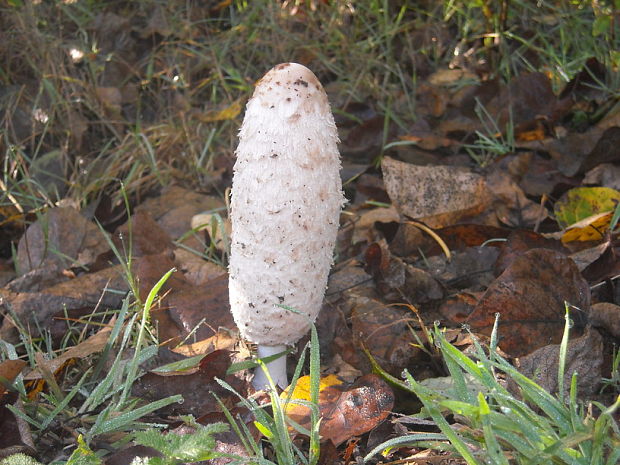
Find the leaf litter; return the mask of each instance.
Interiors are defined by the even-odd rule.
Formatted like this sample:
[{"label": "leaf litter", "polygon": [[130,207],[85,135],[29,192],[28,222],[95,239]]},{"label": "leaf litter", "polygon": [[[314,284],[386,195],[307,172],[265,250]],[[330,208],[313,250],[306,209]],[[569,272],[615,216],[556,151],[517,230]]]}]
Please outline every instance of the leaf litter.
[{"label": "leaf litter", "polygon": [[[319,321],[323,371],[353,376],[345,382],[326,383],[321,390],[322,434],[334,461],[359,457],[398,430],[398,411],[412,415],[411,405],[372,371],[365,349],[390,374],[399,377],[404,369],[437,391],[453,387],[426,331],[436,321],[452,330],[466,352],[474,336],[485,342],[499,312],[499,347],[521,371],[553,393],[559,388],[557,362],[567,303],[573,323],[567,357],[566,377],[577,371],[580,396],[597,396],[602,377],[609,377],[609,352],[619,338],[618,231],[611,223],[618,201],[617,165],[620,124],[617,98],[609,104],[592,87],[593,69],[597,80],[612,70],[592,62],[558,93],[545,73],[525,71],[507,80],[492,78],[464,59],[457,69],[439,66],[431,71],[427,55],[414,56],[421,78],[414,95],[416,115],[390,121],[370,97],[345,102],[334,84],[326,87],[336,107],[349,203],[343,215],[338,254]],[[33,339],[51,334],[52,354],[33,356],[26,379],[50,378],[63,383],[62,367],[71,359],[85,363],[105,348],[113,321],[112,313],[130,290],[123,261],[131,257],[138,298],[143,301],[161,276],[173,268],[177,270],[163,287],[150,317],[161,346],[152,366],[146,365],[131,394],[147,402],[182,393],[185,403],[158,410],[153,419],[178,432],[177,415],[192,414],[205,422],[223,420],[214,392],[231,408],[237,399],[213,380],[224,379],[244,396],[254,395],[246,373],[226,374],[231,363],[249,358],[248,348],[239,340],[228,308],[225,188],[229,186],[232,162],[231,142],[206,161],[190,132],[203,144],[214,130],[239,121],[245,96],[235,94],[218,104],[197,105],[207,80],[203,60],[188,51],[179,63],[191,73],[194,82],[176,85],[172,51],[164,45],[153,63],[157,74],[147,75],[137,57],[149,50],[146,42],[187,34],[190,45],[196,30],[171,28],[164,7],[157,7],[140,24],[111,12],[98,13],[87,27],[103,53],[115,58],[102,62],[88,51],[81,59],[102,67],[99,83],[88,94],[85,83],[76,78],[70,90],[86,97],[94,115],[68,108],[64,114],[73,131],[65,143],[88,159],[96,141],[112,137],[123,141],[123,157],[105,152],[84,171],[86,201],[80,210],[70,207],[36,208],[23,201],[29,216],[2,210],[12,230],[1,241],[17,248],[12,265],[18,274],[0,290],[1,338],[8,343],[19,344],[19,331]],[[64,159],[43,135],[43,126],[30,117],[35,90],[26,87],[12,108],[2,106],[12,133],[19,141],[40,140],[50,156],[33,165],[32,176],[47,184]],[[0,362],[0,375],[11,383],[25,367],[21,359]],[[145,123],[143,138],[124,135],[140,104]],[[91,198],[98,188],[113,200],[108,213],[123,211],[109,222],[99,221],[105,197]],[[4,407],[16,402],[9,388],[2,396],[1,429],[16,422]],[[196,180],[183,176],[193,155],[208,166]],[[111,169],[125,180],[128,197],[100,177]],[[106,463],[127,463],[143,449],[113,453]],[[238,88],[250,87],[257,76],[249,72],[235,81]],[[232,434],[220,442],[240,454],[239,440]],[[193,367],[160,372],[162,367],[189,360]],[[2,448],[22,443],[17,434],[8,434]],[[220,12],[198,8],[190,14],[205,18]],[[85,336],[67,343],[64,337],[68,329]],[[54,111],[48,102],[42,102],[38,118]],[[160,89],[148,83],[157,75],[167,84]],[[291,413],[303,425],[307,424],[308,412]],[[158,160],[152,167],[146,154],[155,147]],[[57,192],[60,198],[78,193],[65,186]],[[438,237],[411,225],[419,221]],[[577,116],[585,114],[592,118],[577,125]],[[131,165],[134,159],[146,160],[145,165]],[[424,42],[428,30],[414,36]],[[96,133],[91,117],[100,122]],[[139,103],[141,91],[150,95]],[[68,90],[68,78],[59,88]]]}]

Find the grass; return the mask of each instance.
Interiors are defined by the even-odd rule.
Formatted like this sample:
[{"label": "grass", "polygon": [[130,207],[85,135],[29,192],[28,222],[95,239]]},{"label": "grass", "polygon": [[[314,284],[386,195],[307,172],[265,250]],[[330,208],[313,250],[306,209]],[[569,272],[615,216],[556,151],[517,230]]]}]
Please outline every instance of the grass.
[{"label": "grass", "polygon": [[[618,10],[611,1],[507,1],[448,0],[438,2],[372,0],[323,2],[317,1],[232,0],[214,8],[181,1],[143,0],[121,4],[89,0],[36,2],[13,0],[0,5],[0,151],[2,158],[0,213],[19,232],[42,211],[68,198],[88,210],[107,198],[115,209],[129,212],[144,196],[174,182],[225,196],[243,108],[256,80],[275,63],[292,60],[309,65],[324,83],[337,114],[355,122],[357,117],[346,110],[349,103],[370,102],[387,127],[394,125],[405,135],[417,117],[417,85],[435,70],[453,66],[474,69],[486,79],[497,78],[504,82],[525,71],[542,71],[550,77],[556,93],[594,57],[611,72],[591,83],[609,100],[620,97],[620,35],[613,19]],[[443,432],[396,439],[383,448],[414,441],[444,447],[474,463],[484,460],[470,450],[487,446],[489,464],[523,459],[522,463],[603,463],[607,448],[618,445],[618,430],[611,418],[613,407],[577,404],[573,385],[567,403],[547,395],[493,353],[479,349],[473,362],[434,333],[452,376],[460,382],[457,394],[440,398],[409,377],[405,388],[419,396],[426,406],[422,414],[435,420]],[[120,308],[107,313],[115,316],[104,351],[68,368],[61,380],[51,373],[43,374],[49,390],[32,400],[22,379],[12,386],[25,401],[25,409],[12,411],[30,424],[38,444],[67,444],[61,425],[81,434],[70,457],[55,463],[98,463],[105,450],[96,447],[101,438],[116,437],[115,448],[136,438],[161,450],[171,464],[182,445],[155,433],[135,436],[126,432],[150,430],[146,415],[180,399],[176,395],[144,406],[131,397],[131,386],[142,373],[139,365],[157,355],[157,339],[148,319],[158,287],[141,303],[130,270],[131,251],[117,251],[133,291]],[[283,400],[271,392],[270,409],[242,396],[239,401],[255,413],[257,424],[276,455],[273,462],[262,456],[263,448],[231,414],[229,421],[257,463],[317,463],[319,453],[316,420],[305,450],[290,441],[288,419],[282,414]],[[481,105],[476,110],[484,128],[464,150],[481,166],[515,149],[511,127],[499,127]],[[79,330],[69,324],[60,349],[47,338],[34,340],[24,331],[21,345],[1,344],[0,358],[24,358],[35,368],[37,351],[53,358],[101,328],[92,323]],[[530,402],[524,402],[507,393],[497,379],[497,371],[513,377]],[[214,211],[207,228],[212,238],[219,234],[226,243],[223,212]],[[475,376],[485,388],[484,395],[472,396],[462,389],[465,374]],[[446,412],[466,418],[468,427],[457,433],[442,419]],[[217,252],[214,241],[201,252],[205,258],[225,266],[228,257]],[[310,356],[311,372],[318,381],[318,343],[313,332]],[[618,389],[620,356],[616,351],[612,376],[605,381],[607,389]],[[205,446],[198,453],[210,453],[213,430],[202,430],[194,424]],[[519,414],[524,433],[515,433],[517,423],[503,413],[506,407]],[[388,140],[387,129],[383,134],[383,152],[400,143]]]},{"label": "grass", "polygon": [[[199,189],[216,189],[223,195],[224,185],[218,178],[218,168],[231,158],[243,105],[253,90],[253,82],[275,63],[291,60],[309,64],[328,87],[334,108],[345,109],[349,102],[373,101],[387,124],[394,123],[404,134],[416,117],[416,90],[419,78],[447,65],[482,67],[487,74],[507,81],[521,71],[541,70],[550,75],[557,90],[573,77],[592,56],[610,68],[618,67],[618,39],[608,2],[501,1],[496,3],[456,0],[426,4],[410,1],[367,0],[359,2],[340,0],[328,5],[318,2],[287,2],[285,8],[273,0],[236,1],[216,11],[204,11],[184,2],[145,0],[126,5],[123,12],[132,24],[145,24],[159,11],[166,21],[141,41],[133,39],[126,23],[107,15],[112,3],[55,1],[42,3],[14,1],[2,6],[3,32],[1,83],[6,87],[0,151],[5,155],[3,174],[4,205],[12,205],[22,212],[35,211],[70,196],[84,207],[108,195],[118,207],[124,203],[118,186],[123,183],[132,201],[147,192],[176,180]],[[610,96],[618,94],[619,82],[611,77],[598,83]]]},{"label": "grass", "polygon": [[[440,329],[434,328],[433,337],[455,386],[447,394],[439,393],[416,380],[407,372],[404,383],[383,372],[385,376],[420,399],[425,407],[415,417],[432,419],[442,433],[414,433],[389,440],[378,446],[366,456],[366,462],[378,453],[387,453],[398,446],[415,445],[448,452],[464,459],[468,465],[494,464],[505,465],[512,463],[527,465],[545,464],[614,465],[620,460],[620,427],[614,419],[614,413],[620,409],[620,395],[609,408],[597,402],[582,403],[578,399],[576,374],[573,375],[567,398],[563,398],[563,379],[570,321],[567,314],[564,337],[560,346],[560,360],[558,373],[559,387],[557,396],[546,391],[532,380],[523,375],[496,352],[497,330],[497,319],[488,351],[475,340],[473,357],[468,357],[447,341]],[[514,382],[518,391],[508,390],[505,377]],[[453,426],[445,418],[449,415],[459,422]]]}]

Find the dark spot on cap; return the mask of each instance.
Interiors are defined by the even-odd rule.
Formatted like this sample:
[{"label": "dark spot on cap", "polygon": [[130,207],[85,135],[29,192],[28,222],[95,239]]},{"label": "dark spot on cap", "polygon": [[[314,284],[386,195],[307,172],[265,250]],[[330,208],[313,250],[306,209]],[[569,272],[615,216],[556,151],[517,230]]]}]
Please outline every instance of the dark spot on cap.
[{"label": "dark spot on cap", "polygon": [[285,101],[290,102],[291,100],[291,98],[289,97],[285,99],[287,100]]},{"label": "dark spot on cap", "polygon": [[283,63],[276,66],[275,69],[278,70],[284,69],[290,66],[290,63]]},{"label": "dark spot on cap", "polygon": [[294,83],[294,85],[301,85],[307,88],[308,86],[308,82],[304,80],[300,79],[297,79]]}]

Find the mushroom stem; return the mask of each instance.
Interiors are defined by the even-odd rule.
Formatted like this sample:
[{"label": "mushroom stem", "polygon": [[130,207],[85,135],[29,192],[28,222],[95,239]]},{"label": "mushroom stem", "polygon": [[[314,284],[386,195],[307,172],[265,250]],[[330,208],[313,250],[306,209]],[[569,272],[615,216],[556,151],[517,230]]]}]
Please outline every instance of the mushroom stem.
[{"label": "mushroom stem", "polygon": [[[266,363],[264,369],[261,367],[256,367],[254,375],[253,384],[256,389],[266,389],[270,387],[265,368],[268,372],[274,384],[275,385],[285,389],[288,385],[286,367],[286,355],[283,355],[270,362]],[[287,349],[286,345],[266,346],[268,345],[258,345],[257,354],[260,359],[283,352]]]}]

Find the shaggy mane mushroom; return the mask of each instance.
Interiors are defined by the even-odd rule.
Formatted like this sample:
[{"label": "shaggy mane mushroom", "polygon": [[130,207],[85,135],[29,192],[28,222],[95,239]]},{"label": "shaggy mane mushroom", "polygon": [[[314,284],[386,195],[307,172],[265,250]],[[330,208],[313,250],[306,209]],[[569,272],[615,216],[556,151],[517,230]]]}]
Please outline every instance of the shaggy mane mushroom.
[{"label": "shaggy mane mushroom", "polygon": [[[249,101],[239,135],[231,198],[231,220],[232,228],[229,282],[230,303],[234,319],[243,337],[257,344],[259,358],[281,352],[304,336],[321,308],[330,268],[332,264],[340,213],[344,200],[339,172],[340,168],[337,131],[326,93],[315,75],[304,66],[294,63],[284,63],[274,67],[258,82],[253,95]],[[268,369],[275,384],[285,387],[287,383],[285,356],[268,365]],[[254,385],[259,389],[268,386],[267,378],[261,369],[256,371]],[[284,308],[294,308],[299,314]]]}]

